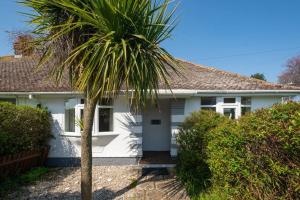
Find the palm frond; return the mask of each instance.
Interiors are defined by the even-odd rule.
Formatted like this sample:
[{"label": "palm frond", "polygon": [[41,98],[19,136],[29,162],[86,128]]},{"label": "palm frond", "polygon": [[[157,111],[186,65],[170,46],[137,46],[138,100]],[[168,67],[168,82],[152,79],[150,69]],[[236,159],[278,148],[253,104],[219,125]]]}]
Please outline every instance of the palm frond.
[{"label": "palm frond", "polygon": [[[143,105],[149,97],[155,99],[161,83],[169,87],[169,77],[171,70],[179,74],[178,68],[181,67],[173,56],[160,46],[160,43],[169,38],[175,26],[174,12],[176,8],[170,10],[170,1],[132,0],[23,0],[21,3],[32,8],[36,12],[29,15],[32,24],[36,25],[35,33],[40,36],[36,43],[44,46],[45,52],[41,60],[41,64],[47,62],[53,64],[52,75],[59,81],[66,70],[70,73],[69,77],[74,89],[87,92],[93,98],[108,96],[114,97],[122,90],[131,95],[129,99],[133,99],[133,103]],[[63,41],[67,44],[65,47]]]}]

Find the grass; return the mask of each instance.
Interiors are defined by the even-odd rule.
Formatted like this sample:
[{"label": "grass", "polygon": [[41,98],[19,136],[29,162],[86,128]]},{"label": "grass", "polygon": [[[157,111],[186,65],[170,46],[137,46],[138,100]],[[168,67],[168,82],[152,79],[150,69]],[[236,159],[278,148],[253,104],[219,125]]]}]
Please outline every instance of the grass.
[{"label": "grass", "polygon": [[28,171],[23,174],[5,179],[5,180],[0,182],[0,198],[2,198],[7,195],[9,191],[16,190],[18,190],[21,186],[32,183],[38,180],[45,174],[48,172],[48,168],[42,167],[37,167],[39,168],[34,168]]},{"label": "grass", "polygon": [[211,189],[208,191],[202,193],[197,196],[192,197],[191,199],[194,200],[227,200],[231,199],[228,193],[223,189],[220,188],[216,189]]},{"label": "grass", "polygon": [[130,188],[135,188],[138,184],[138,180],[134,179],[131,180]]}]

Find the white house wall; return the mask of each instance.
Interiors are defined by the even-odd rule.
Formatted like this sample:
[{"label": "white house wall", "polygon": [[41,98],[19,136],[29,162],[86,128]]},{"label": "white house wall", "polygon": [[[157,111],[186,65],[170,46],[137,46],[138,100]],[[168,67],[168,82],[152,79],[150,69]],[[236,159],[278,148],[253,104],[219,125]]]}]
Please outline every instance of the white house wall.
[{"label": "white house wall", "polygon": [[[101,133],[97,133],[97,136],[93,136],[93,157],[136,157],[142,155],[141,149],[142,139],[141,135],[137,135],[142,132],[141,127],[133,125],[133,124],[142,122],[141,116],[131,114],[128,103],[124,97],[120,97],[114,101],[113,116],[113,133],[101,135]],[[51,147],[49,157],[50,158],[80,157],[80,135],[74,136],[70,136],[64,133],[64,119],[65,101],[69,98],[50,98],[36,97],[35,99],[21,98],[18,99],[18,104],[34,106],[40,103],[43,107],[47,107],[51,113],[53,120],[53,129],[52,129],[54,137],[50,142]]]},{"label": "white house wall", "polygon": [[260,108],[263,108],[272,106],[273,104],[280,103],[282,102],[282,98],[280,96],[266,97],[261,97],[257,96],[259,97],[252,97],[251,108],[252,111],[254,111]]},{"label": "white house wall", "polygon": [[[93,136],[93,157],[102,158],[134,158],[142,156],[142,114],[137,114],[135,115],[130,112],[128,102],[123,96],[114,101],[113,114],[113,133],[107,133],[103,134],[99,133]],[[80,135],[74,136],[70,136],[64,132],[64,120],[65,102],[72,97],[62,96],[36,96],[30,100],[28,97],[17,97],[17,104],[36,106],[38,103],[47,108],[51,113],[53,120],[53,133],[54,137],[50,142],[51,148],[49,158],[76,158],[80,157]],[[178,125],[192,112],[200,109],[200,101],[201,97],[189,97],[184,99],[184,112],[178,112],[178,109],[171,113],[171,131],[172,135],[171,140],[171,147],[170,151],[172,156],[177,156],[176,135],[178,131]],[[252,111],[264,107],[268,107],[276,103],[281,103],[281,96],[275,96],[270,97],[266,96],[260,96],[258,97],[252,97],[251,106]],[[217,97],[217,112],[221,112],[221,105],[222,97]],[[237,106],[240,102],[240,98],[237,98]]]}]

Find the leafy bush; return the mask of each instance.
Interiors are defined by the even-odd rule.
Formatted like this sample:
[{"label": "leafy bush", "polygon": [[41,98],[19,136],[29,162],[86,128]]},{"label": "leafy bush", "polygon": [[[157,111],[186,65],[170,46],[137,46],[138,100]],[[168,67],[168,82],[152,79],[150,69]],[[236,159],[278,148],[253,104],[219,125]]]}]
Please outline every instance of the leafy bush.
[{"label": "leafy bush", "polygon": [[0,156],[4,155],[17,153],[25,150],[29,150],[41,148],[47,144],[47,140],[51,137],[51,124],[49,112],[47,110],[39,108],[35,108],[27,106],[18,106],[8,103],[0,103]]},{"label": "leafy bush", "polygon": [[[300,103],[279,104],[267,109],[261,109],[240,118],[237,122],[226,120],[210,129],[204,134],[203,132],[189,134],[190,130],[202,130],[192,124],[180,131],[180,135],[184,133],[188,133],[185,138],[192,137],[195,135],[206,135],[203,137],[197,138],[205,142],[197,143],[206,151],[197,151],[203,154],[197,157],[199,164],[190,167],[194,169],[200,167],[197,171],[193,170],[194,177],[199,177],[198,181],[204,179],[198,173],[208,169],[211,174],[209,178],[210,187],[207,191],[212,194],[207,197],[214,197],[214,191],[229,193],[230,198],[239,199],[297,199],[300,195],[300,184],[299,186],[300,175]],[[201,188],[204,186],[193,180],[193,188]],[[179,177],[188,171],[188,167],[180,168],[186,172],[178,172]],[[181,152],[182,148],[180,148],[179,161],[183,160],[182,156],[186,158]],[[180,141],[180,145],[194,140],[188,139],[184,139],[186,142]],[[190,146],[194,149],[200,149],[194,144]],[[205,163],[207,166],[203,168],[201,163]],[[206,196],[198,193],[199,197]],[[186,183],[189,181],[180,178]],[[177,138],[184,138],[181,135]],[[215,124],[214,119],[211,124]],[[206,117],[202,116],[201,120]],[[188,156],[193,158],[193,155]],[[192,150],[191,153],[196,150]]]},{"label": "leafy bush", "polygon": [[266,109],[262,109],[241,118],[238,124],[230,124],[222,125],[210,133],[210,141],[208,144],[209,157],[208,162],[213,175],[213,180],[215,184],[223,187],[231,187],[235,189],[234,197],[245,199],[295,199],[300,196],[300,187],[299,183],[300,177],[300,103],[276,104],[272,108]]},{"label": "leafy bush", "polygon": [[177,137],[177,142],[179,146],[179,151],[177,169],[177,175],[185,185],[187,190],[189,194],[197,194],[202,191],[206,189],[210,184],[209,180],[211,176],[209,168],[206,162],[207,156],[207,133],[212,129],[216,127],[221,123],[229,120],[221,115],[211,111],[204,111],[193,112],[191,116],[187,117],[181,126],[179,133]]}]

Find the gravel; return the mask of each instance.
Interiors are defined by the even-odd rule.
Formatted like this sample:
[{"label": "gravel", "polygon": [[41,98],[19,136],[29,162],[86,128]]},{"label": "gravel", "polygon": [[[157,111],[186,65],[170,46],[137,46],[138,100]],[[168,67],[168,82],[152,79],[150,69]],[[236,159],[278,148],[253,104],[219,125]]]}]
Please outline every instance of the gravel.
[{"label": "gravel", "polygon": [[[183,187],[176,179],[175,175],[156,175],[152,174],[141,176],[141,168],[134,166],[93,166],[93,199],[105,200],[108,199],[116,199],[120,200],[129,199],[134,199],[143,200],[149,199],[153,200],[168,199],[176,200],[177,199],[189,199]],[[39,181],[31,185],[27,185],[22,187],[18,190],[8,194],[8,199],[19,199],[21,200],[38,199],[42,200],[47,199],[64,199],[68,200],[80,199],[80,168],[54,168]]]}]

